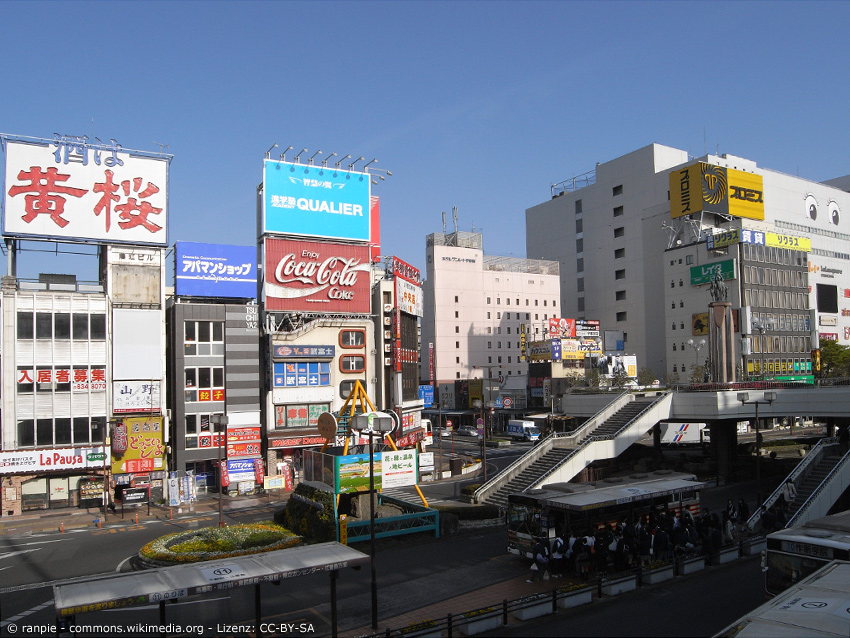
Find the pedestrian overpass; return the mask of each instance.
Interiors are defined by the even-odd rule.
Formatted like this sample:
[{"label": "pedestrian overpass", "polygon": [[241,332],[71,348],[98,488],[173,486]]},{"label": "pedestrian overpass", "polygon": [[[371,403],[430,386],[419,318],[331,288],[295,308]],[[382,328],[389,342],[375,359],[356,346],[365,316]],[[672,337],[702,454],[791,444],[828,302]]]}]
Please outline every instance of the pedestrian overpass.
[{"label": "pedestrian overpass", "polygon": [[[568,482],[594,461],[617,457],[662,421],[696,421],[709,423],[712,443],[717,456],[719,473],[723,475],[731,460],[737,440],[736,422],[754,419],[757,408],[759,419],[781,418],[806,415],[836,423],[847,418],[850,404],[850,385],[841,384],[817,386],[778,382],[749,382],[734,384],[705,384],[635,393],[624,392],[618,395],[607,393],[565,395],[561,402],[561,412],[588,419],[580,427],[570,433],[552,433],[498,475],[480,487],[475,493],[474,500],[506,506],[508,494],[536,489],[545,484]],[[834,471],[850,480],[850,463],[838,463]],[[831,489],[819,493],[830,495],[845,479],[841,478]],[[766,391],[775,393],[775,398],[769,403],[763,399]],[[749,396],[745,405],[738,397],[743,391]]]}]

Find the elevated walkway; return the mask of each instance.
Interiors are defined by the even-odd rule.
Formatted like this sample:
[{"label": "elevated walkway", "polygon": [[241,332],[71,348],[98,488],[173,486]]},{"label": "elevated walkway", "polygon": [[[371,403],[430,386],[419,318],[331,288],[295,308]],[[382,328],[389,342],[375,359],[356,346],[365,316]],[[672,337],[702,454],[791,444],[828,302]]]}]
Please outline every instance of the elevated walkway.
[{"label": "elevated walkway", "polygon": [[573,433],[554,433],[541,440],[537,445],[498,475],[479,488],[475,494],[476,503],[486,502],[506,508],[508,495],[540,487],[543,483],[567,482],[577,475],[594,460],[616,457],[644,435],[660,420],[668,418],[672,399],[670,392],[652,397],[642,397],[626,393],[617,397]]},{"label": "elevated walkway", "polygon": [[[843,453],[836,437],[820,440],[782,483],[791,481],[796,488],[797,496],[787,509],[785,528],[802,525],[810,521],[827,515],[832,507],[850,486],[850,453]],[[775,506],[783,492],[782,484],[764,501],[764,506],[769,509]],[[748,522],[749,529],[755,529],[761,519],[761,511],[756,511]]]}]

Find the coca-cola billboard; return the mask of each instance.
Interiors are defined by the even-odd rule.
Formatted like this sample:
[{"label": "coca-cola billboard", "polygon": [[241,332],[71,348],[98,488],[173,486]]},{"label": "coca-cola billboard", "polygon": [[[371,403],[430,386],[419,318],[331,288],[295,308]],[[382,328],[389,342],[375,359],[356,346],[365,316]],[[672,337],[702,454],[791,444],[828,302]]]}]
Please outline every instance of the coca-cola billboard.
[{"label": "coca-cola billboard", "polygon": [[268,310],[279,311],[365,313],[370,313],[370,259],[368,246],[322,242],[265,238],[265,305]]}]

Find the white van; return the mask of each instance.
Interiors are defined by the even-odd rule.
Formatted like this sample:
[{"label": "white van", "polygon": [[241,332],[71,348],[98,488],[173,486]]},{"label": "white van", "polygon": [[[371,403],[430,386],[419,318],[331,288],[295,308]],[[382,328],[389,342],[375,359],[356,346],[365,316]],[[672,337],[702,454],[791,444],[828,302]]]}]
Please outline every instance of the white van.
[{"label": "white van", "polygon": [[507,428],[507,432],[514,440],[531,441],[537,441],[540,436],[540,431],[532,421],[518,420],[509,420]]}]

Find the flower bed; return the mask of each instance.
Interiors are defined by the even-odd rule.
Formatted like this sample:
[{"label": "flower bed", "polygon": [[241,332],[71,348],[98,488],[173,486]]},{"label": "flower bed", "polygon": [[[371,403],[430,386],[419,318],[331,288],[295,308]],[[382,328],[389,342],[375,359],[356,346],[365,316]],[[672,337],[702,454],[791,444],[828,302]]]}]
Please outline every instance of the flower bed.
[{"label": "flower bed", "polygon": [[150,542],[140,550],[139,555],[143,561],[159,566],[188,563],[253,554],[292,547],[299,544],[302,539],[285,528],[271,523],[255,523],[253,524],[205,528],[198,530],[183,531],[163,536]]}]

